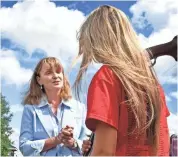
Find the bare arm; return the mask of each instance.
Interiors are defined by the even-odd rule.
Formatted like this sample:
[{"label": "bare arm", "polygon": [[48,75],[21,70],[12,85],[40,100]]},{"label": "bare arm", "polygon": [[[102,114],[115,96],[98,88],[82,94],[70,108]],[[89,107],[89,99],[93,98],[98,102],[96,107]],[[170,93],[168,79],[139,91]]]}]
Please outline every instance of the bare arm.
[{"label": "bare arm", "polygon": [[102,122],[98,122],[97,127],[96,125],[95,136],[93,147],[93,149],[91,153],[91,156],[114,156],[116,151],[117,137],[117,130],[113,127],[107,124]]},{"label": "bare arm", "polygon": [[156,58],[160,56],[166,55],[170,55],[171,56],[177,61],[177,36],[175,36],[172,40],[166,43],[161,44],[150,47],[145,50],[151,50],[152,54],[152,56],[150,53],[150,57],[151,59]]}]

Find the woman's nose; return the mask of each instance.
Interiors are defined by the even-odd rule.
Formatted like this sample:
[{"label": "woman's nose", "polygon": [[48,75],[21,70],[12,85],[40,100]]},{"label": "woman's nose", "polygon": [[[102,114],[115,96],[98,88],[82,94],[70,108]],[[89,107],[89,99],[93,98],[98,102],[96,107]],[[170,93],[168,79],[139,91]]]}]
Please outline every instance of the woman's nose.
[{"label": "woman's nose", "polygon": [[53,73],[53,77],[54,79],[58,77],[57,73]]}]

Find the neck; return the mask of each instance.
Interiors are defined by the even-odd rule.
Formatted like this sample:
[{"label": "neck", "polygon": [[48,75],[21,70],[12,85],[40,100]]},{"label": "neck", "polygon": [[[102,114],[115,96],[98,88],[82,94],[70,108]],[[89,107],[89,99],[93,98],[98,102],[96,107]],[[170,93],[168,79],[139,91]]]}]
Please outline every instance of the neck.
[{"label": "neck", "polygon": [[53,105],[55,107],[57,107],[61,102],[62,101],[61,98],[60,98],[58,93],[61,91],[49,91],[51,92],[47,91],[46,92],[47,98],[49,103]]}]

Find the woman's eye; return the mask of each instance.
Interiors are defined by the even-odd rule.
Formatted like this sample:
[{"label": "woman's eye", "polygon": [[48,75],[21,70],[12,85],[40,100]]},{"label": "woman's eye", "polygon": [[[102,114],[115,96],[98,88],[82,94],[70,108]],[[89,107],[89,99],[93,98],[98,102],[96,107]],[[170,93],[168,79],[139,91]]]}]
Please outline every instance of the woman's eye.
[{"label": "woman's eye", "polygon": [[47,71],[48,72],[44,73],[48,75],[51,74],[51,71]]}]

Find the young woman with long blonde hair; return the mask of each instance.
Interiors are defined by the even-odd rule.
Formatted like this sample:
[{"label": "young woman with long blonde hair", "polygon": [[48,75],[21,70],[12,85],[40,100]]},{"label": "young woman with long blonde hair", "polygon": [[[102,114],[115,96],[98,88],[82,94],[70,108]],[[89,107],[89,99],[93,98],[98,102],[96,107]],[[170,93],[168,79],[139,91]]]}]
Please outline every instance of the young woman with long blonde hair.
[{"label": "young woman with long blonde hair", "polygon": [[91,64],[102,64],[93,77],[88,90],[87,101],[87,111],[86,126],[95,133],[95,137],[91,156],[95,156],[99,155],[104,156],[111,155],[122,156],[139,156],[162,155],[167,156],[169,153],[169,149],[168,140],[169,136],[166,116],[170,115],[166,106],[164,94],[151,67],[150,59],[145,54],[147,53],[140,45],[138,38],[127,17],[122,11],[112,6],[105,5],[98,8],[91,13],[81,27],[79,34],[79,56],[82,56],[81,66],[75,82],[75,86],[78,94],[80,92],[81,82],[83,75]]}]

